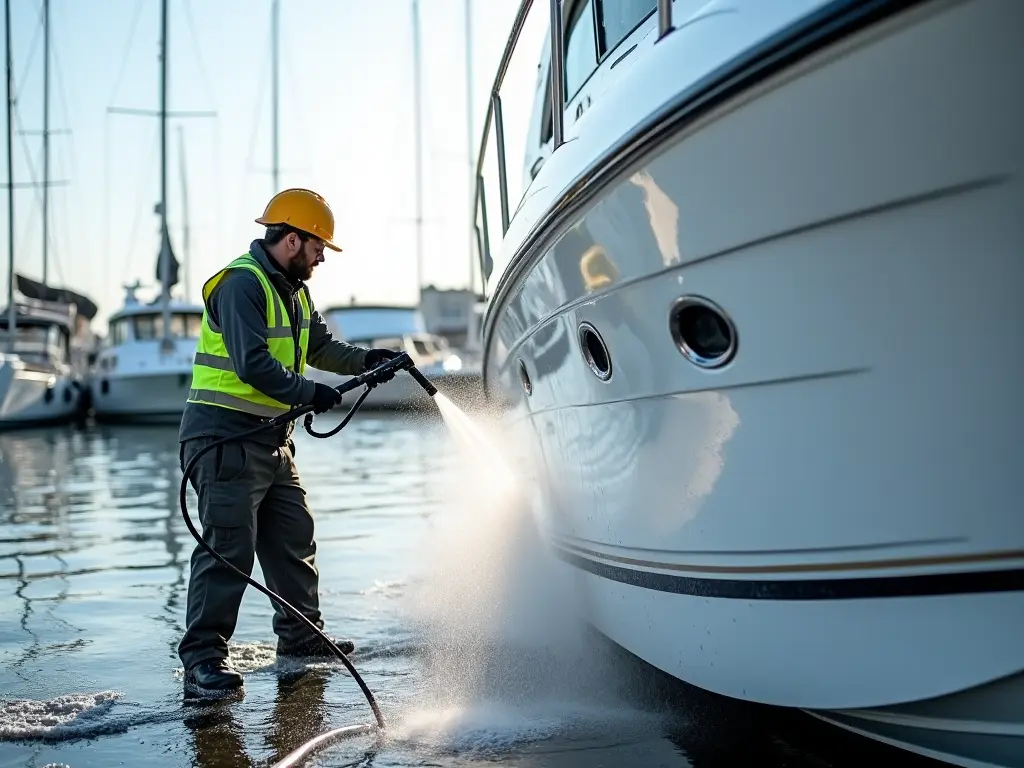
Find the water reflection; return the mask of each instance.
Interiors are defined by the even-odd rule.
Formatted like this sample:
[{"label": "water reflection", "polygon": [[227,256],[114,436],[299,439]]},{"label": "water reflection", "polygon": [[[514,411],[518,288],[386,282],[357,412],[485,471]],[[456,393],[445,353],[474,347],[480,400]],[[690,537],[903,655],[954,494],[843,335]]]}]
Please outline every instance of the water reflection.
[{"label": "water reflection", "polygon": [[[139,734],[166,747],[163,756],[155,748],[146,761],[158,765],[262,765],[280,758],[320,731],[339,726],[337,710],[366,705],[349,677],[333,667],[282,667],[274,663],[269,601],[252,591],[244,598],[235,639],[250,656],[245,700],[215,706],[183,702],[176,646],[183,631],[189,556],[194,543],[180,515],[178,492],[181,476],[175,426],[92,425],[82,429],[45,429],[0,434],[0,684],[0,765],[50,762],[76,764],[88,748],[91,764],[117,764]],[[356,420],[341,438],[320,441],[299,433],[297,457],[317,520],[322,602],[328,621],[379,654],[398,633],[391,592],[374,588],[379,583],[401,585],[407,577],[407,565],[439,502],[438,490],[452,460],[438,419],[371,414]],[[390,669],[399,662],[385,654],[365,663]],[[384,685],[401,685],[410,672],[390,676]],[[194,755],[182,755],[181,742],[191,742]],[[195,517],[196,497],[189,488],[190,510]],[[333,417],[324,417],[318,429],[329,429]]]},{"label": "water reflection", "polygon": [[[107,426],[0,433],[0,765],[135,765],[143,753],[147,767],[268,766],[322,731],[367,720],[369,711],[358,687],[339,664],[290,664],[275,662],[270,602],[251,589],[243,600],[232,653],[245,661],[245,699],[208,703],[182,702],[181,668],[174,648],[182,632],[191,538],[181,518],[177,495],[181,476],[175,427]],[[299,433],[297,459],[316,519],[322,606],[331,628],[356,638],[360,646],[353,660],[393,722],[434,695],[450,693],[451,678],[431,681],[425,658],[428,647],[399,598],[424,578],[419,565],[444,555],[426,544],[457,488],[469,481],[455,473],[457,453],[437,420],[376,415],[357,418],[339,439],[315,440]],[[513,680],[512,690],[490,690],[515,698],[515,717],[485,701],[466,710],[451,741],[373,744],[360,738],[315,760],[322,765],[458,766],[531,765],[733,765],[753,758],[765,765],[814,765],[772,750],[770,736],[759,737],[765,752],[728,752],[737,730],[717,728],[715,717],[692,720],[701,727],[649,733],[640,740],[618,726],[599,729],[600,742],[588,749],[565,735],[562,702],[540,709],[523,668],[537,667],[539,656],[518,654],[509,664],[496,655],[478,661],[496,670],[498,680]],[[599,680],[596,669],[566,667],[535,678],[541,693],[559,688],[559,680]],[[501,527],[503,537],[489,543],[500,554],[525,548],[524,537]],[[437,643],[477,630],[481,612],[473,612],[466,626],[446,626]],[[514,622],[514,628],[552,642],[551,625]],[[465,564],[449,560],[467,578],[507,578],[496,565],[465,575]],[[627,714],[659,707],[662,699],[645,690]],[[577,705],[577,720],[593,725],[592,710]],[[485,499],[472,514],[493,514],[493,500]],[[478,742],[497,746],[486,754],[471,754]],[[553,592],[551,580],[527,580]],[[510,574],[530,573],[505,562]],[[522,603],[543,602],[527,593]]]},{"label": "water reflection", "polygon": [[[137,520],[135,528],[125,536],[125,541],[158,542],[167,556],[163,566],[170,568],[174,576],[168,583],[157,585],[156,589],[162,596],[162,609],[158,618],[168,629],[167,645],[173,657],[177,658],[177,642],[184,629],[184,598],[187,588],[188,568],[191,539],[184,531],[180,510],[179,493],[181,478],[179,446],[176,427],[143,425],[114,427],[100,424],[92,435],[97,453],[111,457],[104,471],[112,500],[118,503],[128,500],[134,504],[140,498],[152,498],[156,515]],[[187,499],[193,510],[196,498],[194,492],[189,486]]]},{"label": "water reflection", "polygon": [[250,768],[253,764],[247,754],[244,743],[242,726],[234,717],[230,705],[222,702],[196,705],[193,710],[186,710],[184,723],[191,736],[193,758],[193,765],[197,768],[220,766],[227,768]]}]

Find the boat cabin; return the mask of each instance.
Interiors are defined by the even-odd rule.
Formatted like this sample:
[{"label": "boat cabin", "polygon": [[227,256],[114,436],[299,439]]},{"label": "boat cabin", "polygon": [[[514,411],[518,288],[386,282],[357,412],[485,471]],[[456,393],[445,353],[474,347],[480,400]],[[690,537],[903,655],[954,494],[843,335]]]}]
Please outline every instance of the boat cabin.
[{"label": "boat cabin", "polygon": [[[158,341],[164,338],[164,321],[162,309],[158,306],[149,306],[141,305],[117,313],[108,320],[107,346],[112,347],[138,341]],[[178,305],[171,303],[170,337],[177,339],[197,339],[200,333],[202,317],[202,308],[189,305]]]},{"label": "boat cabin", "polygon": [[16,307],[15,331],[12,349],[8,330],[9,318],[6,308],[0,318],[0,353],[10,352],[18,356],[29,368],[51,371],[65,368],[70,365],[70,354],[72,334],[72,322],[71,317],[58,313],[20,305]]}]

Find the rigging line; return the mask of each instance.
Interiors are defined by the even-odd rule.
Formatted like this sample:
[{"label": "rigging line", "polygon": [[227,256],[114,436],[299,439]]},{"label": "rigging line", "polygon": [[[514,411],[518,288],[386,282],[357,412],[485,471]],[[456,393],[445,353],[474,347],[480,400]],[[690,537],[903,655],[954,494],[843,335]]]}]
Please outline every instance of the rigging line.
[{"label": "rigging line", "polygon": [[213,81],[208,75],[208,71],[205,60],[203,56],[198,34],[193,14],[190,0],[184,0],[184,13],[192,42],[194,54],[204,88],[212,106],[216,112],[217,100],[213,93],[210,85]]},{"label": "rigging line", "polygon": [[[212,147],[213,154],[210,167],[214,169],[214,185],[215,201],[214,206],[215,222],[223,222],[223,199],[222,195],[223,185],[223,158],[221,152],[221,138],[218,120],[214,120],[213,128],[214,132]],[[217,226],[213,228],[216,235],[216,242],[212,244],[217,248],[218,253],[226,253],[224,240],[226,227]]]},{"label": "rigging line", "polygon": [[20,139],[25,155],[25,161],[28,167],[29,176],[29,180],[36,193],[37,202],[41,205],[42,199],[42,188],[36,176],[35,167],[32,161],[31,148],[28,143],[27,134],[22,123],[19,106],[15,104],[13,110],[17,131],[20,135]]},{"label": "rigging line", "polygon": [[[15,124],[24,152],[24,158],[28,169],[29,181],[36,194],[36,201],[41,209],[41,196],[42,188],[39,184],[35,172],[35,167],[32,161],[31,152],[21,118],[18,105],[14,104],[12,110]],[[26,242],[35,225],[36,206],[29,205],[30,215],[21,239],[18,241],[19,247],[15,253],[23,253]],[[13,189],[9,192],[14,193]]]},{"label": "rigging line", "polygon": [[[53,58],[54,76],[53,80],[56,85],[60,104],[64,113],[63,117],[64,123],[70,130],[71,120],[71,112],[65,86],[63,72],[60,62],[59,46],[52,45],[52,41],[54,37],[51,18],[51,47]],[[69,186],[78,178],[77,155],[75,142],[71,138],[68,163],[70,167]],[[58,242],[55,228],[50,227],[53,260],[63,281],[63,276],[60,264]],[[69,191],[67,187],[62,187],[60,191],[60,199],[63,205],[65,215],[70,219]],[[82,225],[82,207],[75,207],[76,219],[76,232],[84,232]],[[63,229],[65,238],[70,238],[69,230]],[[56,153],[61,162],[64,158],[62,154]],[[72,250],[69,246],[68,253]]]},{"label": "rigging line", "polygon": [[103,252],[102,273],[104,286],[109,285],[110,252],[110,125],[111,117],[110,113],[104,113],[103,159],[103,210],[102,214],[103,226]]},{"label": "rigging line", "polygon": [[[153,129],[153,138],[147,163],[139,164],[139,190],[135,197],[136,201],[144,199],[142,187],[147,178],[152,173],[151,168],[156,161],[156,157],[159,149],[160,131],[160,126],[158,121]],[[129,270],[131,258],[135,249],[136,241],[144,207],[137,204],[133,223],[128,236],[128,241],[122,273],[127,278],[131,274]]]},{"label": "rigging line", "polygon": [[[25,154],[25,160],[29,170],[30,180],[36,192],[36,201],[42,206],[42,197],[45,191],[39,183],[36,174],[35,167],[32,161],[32,151],[28,144],[27,133],[22,122],[19,107],[20,96],[19,91],[15,88],[15,105],[13,110],[18,131]],[[32,41],[25,66],[24,75],[21,81],[23,85],[27,81],[27,76],[34,58],[35,52],[43,30],[45,8],[40,2],[39,11],[39,23]],[[34,227],[36,211],[35,207],[30,206],[30,216],[20,244],[19,252],[24,252],[24,246]],[[51,229],[48,239],[51,245],[56,245]]]},{"label": "rigging line", "polygon": [[[290,91],[293,97],[293,103],[303,104],[307,103],[300,91],[303,78],[296,77],[290,53],[290,46],[278,46],[282,54],[280,58],[284,76],[283,81],[289,85],[288,89],[282,89],[281,93]],[[301,142],[303,161],[301,169],[311,174],[310,184],[319,186],[319,178],[315,177],[318,168],[310,162],[310,138],[305,120],[299,120],[288,123],[293,127],[298,126],[299,137]]]},{"label": "rigging line", "polygon": [[[63,119],[70,133],[71,117],[72,113],[69,104],[63,71],[60,62],[60,57],[57,46],[53,48],[54,81],[56,85],[60,104],[64,112]],[[77,154],[74,141],[72,139],[70,151],[71,179],[78,178],[77,173]]]},{"label": "rigging line", "polygon": [[115,83],[114,90],[108,102],[109,105],[113,105],[118,93],[125,73],[128,65],[132,44],[135,39],[135,34],[141,15],[143,4],[143,0],[137,0],[134,14],[129,29],[122,56],[120,68]]},{"label": "rigging line", "polygon": [[[48,239],[50,243],[49,258],[51,263],[58,278],[58,284],[64,284],[64,275],[60,259],[60,252],[58,246],[57,227],[53,226],[53,222],[59,218],[54,215],[56,206],[51,203],[50,222],[47,228]],[[68,209],[67,202],[67,186],[61,186],[59,199],[62,213],[66,214]],[[58,160],[57,164],[58,178],[65,178],[63,158],[57,154]]]},{"label": "rigging line", "polygon": [[[268,67],[260,67],[261,71],[253,117],[251,121],[251,131],[247,153],[244,176],[254,171],[253,160],[254,148],[259,127],[259,118],[262,113],[262,108],[266,90],[267,81],[269,74]],[[241,221],[248,201],[244,194],[238,194],[237,199],[237,207],[233,221]],[[268,43],[272,44],[273,29],[269,29],[268,34]]]},{"label": "rigging line", "polygon": [[[118,95],[123,79],[128,67],[129,59],[136,33],[141,17],[143,5],[143,0],[137,0],[132,18],[129,24],[129,30],[123,45],[121,63],[108,104],[113,105]],[[105,190],[104,219],[106,223],[104,230],[104,238],[106,245],[104,257],[105,271],[109,269],[109,264],[111,251],[110,242],[110,154],[109,150],[110,132],[110,114],[106,113],[104,138],[105,142]],[[138,227],[140,214],[137,207],[136,216],[129,242],[133,241]],[[128,257],[132,254],[129,248],[124,267],[127,268]],[[146,167],[142,166],[140,173]],[[124,268],[121,274],[125,274]]]},{"label": "rigging line", "polygon": [[[31,65],[34,59],[35,52],[43,31],[44,9],[42,2],[39,6],[38,24],[35,28],[35,33],[30,44],[24,70],[20,79],[16,79],[16,82],[26,82]],[[15,91],[15,101],[17,101],[17,91]]]},{"label": "rigging line", "polygon": [[[246,162],[246,172],[254,170],[253,163],[253,153],[259,126],[259,119],[262,113],[263,102],[266,94],[266,87],[269,74],[268,67],[260,67],[261,73],[258,89],[257,98],[251,123],[252,127]],[[272,44],[272,29],[268,34],[268,40]]]}]

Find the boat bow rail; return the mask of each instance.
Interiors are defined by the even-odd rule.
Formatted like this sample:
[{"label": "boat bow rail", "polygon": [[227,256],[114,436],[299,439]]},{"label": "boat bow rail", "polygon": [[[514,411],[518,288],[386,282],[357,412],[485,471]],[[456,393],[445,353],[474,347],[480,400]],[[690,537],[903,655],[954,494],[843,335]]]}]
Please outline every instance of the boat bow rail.
[{"label": "boat bow rail", "polygon": [[[507,232],[510,220],[510,200],[506,156],[506,146],[501,91],[534,3],[534,0],[522,0],[513,22],[509,38],[502,55],[490,93],[479,145],[475,174],[476,184],[473,202],[473,221],[484,293],[488,296],[487,283],[493,270],[487,214],[484,167],[487,156],[492,125],[495,132],[501,235]],[[550,99],[552,142],[552,152],[557,151],[565,142],[564,112],[565,108],[563,26],[563,0],[548,0],[549,24],[550,65],[546,78]],[[673,0],[657,0],[658,40],[669,34],[673,28]]]}]

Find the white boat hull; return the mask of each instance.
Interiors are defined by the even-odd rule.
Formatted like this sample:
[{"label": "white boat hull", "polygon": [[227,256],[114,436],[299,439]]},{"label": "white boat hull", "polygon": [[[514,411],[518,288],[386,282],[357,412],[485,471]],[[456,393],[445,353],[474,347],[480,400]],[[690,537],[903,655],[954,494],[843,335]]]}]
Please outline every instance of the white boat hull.
[{"label": "white boat hull", "polygon": [[[649,663],[700,687],[729,696],[811,710],[885,741],[901,723],[902,745],[962,765],[1024,765],[1024,686],[998,695],[962,693],[930,727],[943,735],[929,746],[898,716],[882,725],[872,712],[965,692],[1024,671],[1024,528],[1021,493],[1024,372],[1018,336],[1024,325],[1024,110],[1024,6],[1013,0],[924,3],[814,54],[699,116],[635,163],[567,222],[573,230],[536,252],[500,293],[488,324],[486,387],[529,435],[544,494],[538,520],[575,584],[581,614],[600,631]],[[722,368],[704,370],[683,358],[670,331],[670,309],[681,296],[707,297],[721,307],[738,330],[737,357]],[[632,67],[638,83],[650,82],[657,72],[682,72],[761,4],[735,3],[742,11],[717,17],[718,38],[678,29]],[[607,382],[595,376],[581,354],[577,329],[589,322],[604,339],[613,365]],[[580,278],[580,259],[597,244],[616,267],[611,284],[588,295]],[[525,200],[503,246],[507,260],[544,212],[545,190]],[[611,89],[591,107],[578,144],[636,101]],[[545,173],[573,162],[569,143],[547,162]],[[941,725],[955,719],[980,721],[961,729]],[[520,360],[530,378],[531,395],[521,385]],[[998,750],[983,734],[1002,733]]]},{"label": "white boat hull", "polygon": [[96,419],[180,419],[184,409],[191,383],[192,374],[190,369],[171,372],[167,371],[142,374],[122,374],[95,378],[91,383],[91,397]]},{"label": "white boat hull", "polygon": [[191,386],[193,364],[204,307],[171,299],[167,311],[171,319],[170,334],[164,339],[163,307],[158,303],[142,304],[134,297],[138,284],[126,286],[126,304],[109,318],[108,344],[101,349],[89,378],[91,408],[97,420],[137,420],[147,422],[180,422]]},{"label": "white boat hull", "polygon": [[0,355],[0,428],[11,428],[69,421],[78,413],[82,391],[72,376],[48,371],[34,370],[32,366],[27,366],[16,357]]}]

